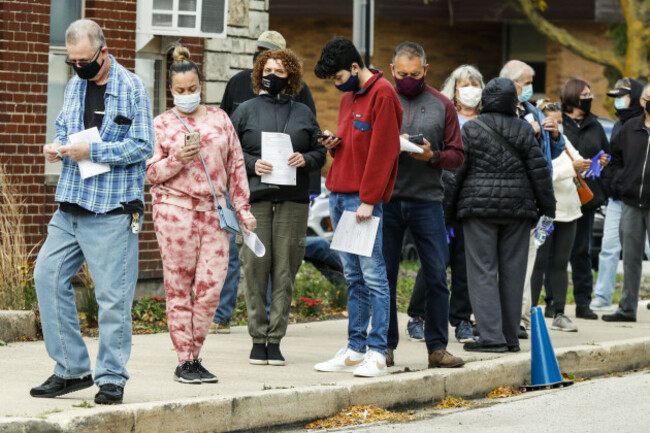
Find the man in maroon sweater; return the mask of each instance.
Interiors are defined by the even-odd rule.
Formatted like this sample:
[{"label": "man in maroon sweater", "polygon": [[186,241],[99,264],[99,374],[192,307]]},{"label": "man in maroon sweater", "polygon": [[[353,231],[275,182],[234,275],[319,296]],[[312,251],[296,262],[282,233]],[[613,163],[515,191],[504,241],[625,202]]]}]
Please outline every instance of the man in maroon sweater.
[{"label": "man in maroon sweater", "polygon": [[396,290],[402,242],[406,228],[410,229],[420,258],[424,280],[424,335],[428,353],[428,367],[458,367],[464,364],[463,360],[450,354],[446,349],[448,342],[449,296],[446,269],[449,254],[446,239],[446,231],[442,205],[443,191],[441,180],[442,170],[460,168],[464,160],[464,150],[456,110],[451,101],[435,89],[424,83],[428,66],[424,49],[416,43],[405,42],[396,47],[391,68],[399,100],[404,110],[401,131],[406,139],[410,135],[423,134],[422,153],[402,153],[399,158],[398,174],[390,202],[384,206],[383,234],[383,247],[391,298],[390,324],[388,334],[388,365],[394,362],[393,351],[397,346],[399,338],[397,323]]},{"label": "man in maroon sweater", "polygon": [[[336,87],[345,93],[341,101],[336,138],[327,138],[322,142],[330,151],[334,160],[327,177],[326,186],[331,191],[329,211],[335,228],[344,211],[356,212],[356,222],[364,222],[375,216],[381,218],[371,257],[340,252],[348,287],[348,344],[331,359],[314,366],[317,371],[348,371],[363,377],[381,376],[387,374],[386,358],[390,295],[382,249],[382,203],[390,199],[397,173],[397,159],[400,151],[399,134],[402,121],[402,109],[393,88],[380,71],[367,69],[351,41],[342,37],[337,37],[326,43],[314,72],[318,78],[331,80]],[[367,331],[372,305],[372,329]],[[325,137],[332,135],[326,130]]]}]

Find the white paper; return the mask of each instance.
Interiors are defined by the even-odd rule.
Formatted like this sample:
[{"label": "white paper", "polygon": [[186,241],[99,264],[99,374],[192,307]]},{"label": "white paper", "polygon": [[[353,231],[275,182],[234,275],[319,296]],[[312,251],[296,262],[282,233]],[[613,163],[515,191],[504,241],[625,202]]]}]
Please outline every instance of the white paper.
[{"label": "white paper", "polygon": [[335,250],[367,257],[371,256],[378,230],[379,222],[379,217],[373,217],[369,220],[361,223],[356,223],[356,212],[344,211],[334,233],[330,248]]},{"label": "white paper", "polygon": [[249,235],[247,235],[242,231],[243,238],[244,240],[244,244],[250,249],[252,250],[257,257],[263,257],[265,254],[265,247],[261,241],[254,232],[251,231]]},{"label": "white paper", "polygon": [[531,124],[535,122],[535,118],[533,114],[531,113],[529,113],[524,116],[524,119]]},{"label": "white paper", "polygon": [[273,171],[269,174],[263,174],[261,177],[261,183],[281,185],[296,185],[296,167],[289,166],[288,161],[290,155],[294,152],[289,134],[279,133],[262,132],[262,146],[261,148],[262,160],[269,162],[273,165]]},{"label": "white paper", "polygon": [[[105,173],[111,170],[109,164],[101,164],[93,162],[89,159],[78,161],[81,178],[84,179]],[[69,136],[69,143],[95,143],[102,142],[102,140],[97,127],[93,127]]]},{"label": "white paper", "polygon": [[406,139],[400,136],[400,150],[403,151],[415,153],[424,153],[423,149]]}]

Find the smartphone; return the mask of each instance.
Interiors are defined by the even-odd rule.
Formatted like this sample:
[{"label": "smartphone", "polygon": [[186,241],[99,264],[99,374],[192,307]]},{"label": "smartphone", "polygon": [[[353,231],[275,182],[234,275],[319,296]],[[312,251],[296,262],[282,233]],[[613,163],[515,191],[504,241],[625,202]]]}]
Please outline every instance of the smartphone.
[{"label": "smartphone", "polygon": [[185,134],[185,146],[199,146],[200,140],[200,136],[199,132],[193,132]]},{"label": "smartphone", "polygon": [[409,135],[409,141],[420,145],[424,145],[424,138],[423,134],[418,134],[416,135]]},{"label": "smartphone", "polygon": [[332,138],[330,139],[340,139],[340,137],[333,136],[329,135],[324,135],[322,136],[324,140]]}]

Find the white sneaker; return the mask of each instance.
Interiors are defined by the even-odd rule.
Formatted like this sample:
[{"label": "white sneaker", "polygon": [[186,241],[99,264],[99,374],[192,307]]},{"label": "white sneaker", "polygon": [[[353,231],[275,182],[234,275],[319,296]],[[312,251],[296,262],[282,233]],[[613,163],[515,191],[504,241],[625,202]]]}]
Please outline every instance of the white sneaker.
[{"label": "white sneaker", "polygon": [[332,359],[315,365],[314,369],[318,371],[327,372],[353,372],[364,360],[364,354],[345,347],[340,349]]},{"label": "white sneaker", "polygon": [[558,314],[553,320],[551,329],[556,330],[568,332],[577,332],[578,330],[576,325],[572,323],[570,319],[566,315],[562,314]]},{"label": "white sneaker", "polygon": [[388,373],[385,356],[380,353],[370,349],[366,354],[363,362],[354,371],[354,376],[367,377],[377,377],[387,375]]},{"label": "white sneaker", "polygon": [[598,299],[594,298],[591,302],[589,308],[593,311],[611,311],[615,308],[614,307],[611,303],[607,304]]}]

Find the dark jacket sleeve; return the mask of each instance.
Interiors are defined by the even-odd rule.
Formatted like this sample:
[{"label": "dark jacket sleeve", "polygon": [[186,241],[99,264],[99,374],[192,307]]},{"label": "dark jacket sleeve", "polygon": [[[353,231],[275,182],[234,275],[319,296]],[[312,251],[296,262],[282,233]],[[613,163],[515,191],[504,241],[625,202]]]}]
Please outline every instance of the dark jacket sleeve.
[{"label": "dark jacket sleeve", "polygon": [[464,158],[464,148],[457,114],[453,104],[447,100],[445,104],[444,144],[444,149],[439,152],[437,159],[432,166],[439,169],[454,169],[458,168],[463,164]]},{"label": "dark jacket sleeve", "polygon": [[445,212],[445,220],[448,226],[452,225],[457,219],[457,207],[462,187],[467,174],[470,158],[470,136],[467,131],[467,128],[463,128],[461,134],[464,145],[464,162],[460,169],[450,176],[445,178],[445,194],[444,198]]},{"label": "dark jacket sleeve", "polygon": [[[231,116],[231,121],[239,139],[240,143],[242,143],[242,137],[244,130],[245,120],[247,116],[245,106],[239,106]],[[255,164],[259,157],[251,154],[247,152],[245,146],[242,146],[242,148],[247,175],[249,176],[257,175],[255,173]]]},{"label": "dark jacket sleeve", "polygon": [[524,164],[526,168],[527,174],[532,186],[540,216],[545,215],[555,219],[556,203],[553,190],[551,173],[546,159],[540,148],[536,139],[532,134],[520,133],[519,136],[523,141],[523,148],[525,149]]},{"label": "dark jacket sleeve", "polygon": [[326,148],[318,141],[317,137],[319,136],[320,128],[314,115],[310,113],[311,115],[311,120],[313,127],[311,131],[310,145],[311,149],[308,152],[302,153],[306,163],[305,168],[310,171],[315,170],[319,170],[324,165],[326,158]]},{"label": "dark jacket sleeve", "polygon": [[314,101],[311,93],[309,88],[305,82],[302,83],[302,88],[298,95],[296,96],[295,100],[304,104],[310,109],[312,113],[316,116],[316,109]]},{"label": "dark jacket sleeve", "polygon": [[220,108],[226,112],[229,116],[233,116],[232,108],[233,110],[233,90],[232,79],[227,82],[222,100],[220,104]]}]

